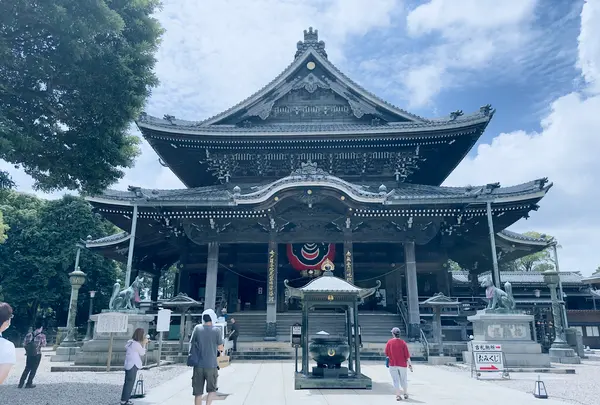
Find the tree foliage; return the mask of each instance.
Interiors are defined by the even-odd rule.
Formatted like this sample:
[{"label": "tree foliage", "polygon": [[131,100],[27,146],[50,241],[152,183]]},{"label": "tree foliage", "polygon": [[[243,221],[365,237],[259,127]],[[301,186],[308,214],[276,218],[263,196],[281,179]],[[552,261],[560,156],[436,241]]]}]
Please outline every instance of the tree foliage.
[{"label": "tree foliage", "polygon": [[[507,270],[530,272],[540,272],[556,268],[555,265],[552,250],[552,246],[543,250],[520,258],[512,262],[506,264]],[[525,236],[536,238],[542,238],[549,241],[553,239],[551,236],[532,231],[524,233]]]},{"label": "tree foliage", "polygon": [[[4,214],[5,221],[10,227],[6,242],[0,246],[0,271],[1,299],[10,303],[15,311],[14,323],[16,331],[23,333],[39,316],[47,317],[49,326],[65,326],[71,289],[67,274],[73,271],[76,252],[76,243],[90,235],[95,238],[105,236],[115,232],[114,226],[92,213],[91,206],[80,197],[66,196],[59,200],[47,201],[34,196],[11,191],[3,193],[0,197],[0,209]],[[87,320],[90,289],[99,291],[94,304],[96,308],[106,308],[114,281],[119,275],[119,266],[114,262],[82,249],[79,268],[87,274],[87,280],[80,292],[79,308],[77,321],[81,323]]]},{"label": "tree foliage", "polygon": [[96,192],[105,188],[123,176],[122,168],[131,167],[138,152],[138,138],[127,133],[131,121],[139,113],[157,80],[152,70],[155,64],[155,53],[162,30],[157,20],[151,16],[159,5],[159,0],[55,0],[49,1],[14,0],[0,2],[0,158],[24,169],[35,181],[35,187],[47,191],[64,188]]}]

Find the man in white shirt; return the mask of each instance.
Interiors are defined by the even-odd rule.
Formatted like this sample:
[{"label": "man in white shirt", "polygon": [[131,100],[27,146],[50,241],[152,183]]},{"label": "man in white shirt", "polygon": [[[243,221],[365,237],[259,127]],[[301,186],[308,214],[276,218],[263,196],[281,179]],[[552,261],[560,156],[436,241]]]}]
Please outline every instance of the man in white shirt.
[{"label": "man in white shirt", "polygon": [[13,315],[13,311],[9,304],[0,301],[0,386],[6,379],[11,369],[16,362],[16,351],[13,343],[2,337],[2,333],[10,326]]}]

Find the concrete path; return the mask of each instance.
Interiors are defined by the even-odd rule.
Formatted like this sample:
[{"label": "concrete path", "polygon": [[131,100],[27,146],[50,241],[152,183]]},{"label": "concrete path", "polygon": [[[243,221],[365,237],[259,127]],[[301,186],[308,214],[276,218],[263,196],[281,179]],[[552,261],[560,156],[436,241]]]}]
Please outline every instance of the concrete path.
[{"label": "concrete path", "polygon": [[[390,377],[385,366],[378,363],[365,364],[362,372],[373,379],[373,389],[369,391],[357,390],[304,390],[294,391],[293,386],[293,362],[265,362],[263,363],[233,363],[228,367],[220,371],[219,384],[219,392],[232,394],[222,401],[214,401],[214,404],[235,405],[374,405],[398,403],[395,399]],[[459,405],[524,405],[540,403],[547,405],[568,405],[564,402],[552,399],[544,400],[535,399],[533,395],[500,386],[489,382],[470,379],[467,373],[448,371],[431,366],[416,364],[414,373],[409,373],[409,387],[410,399],[399,403]],[[135,401],[140,405],[178,405],[193,404],[193,398],[191,394],[191,371],[182,375],[154,389],[142,400]]]}]

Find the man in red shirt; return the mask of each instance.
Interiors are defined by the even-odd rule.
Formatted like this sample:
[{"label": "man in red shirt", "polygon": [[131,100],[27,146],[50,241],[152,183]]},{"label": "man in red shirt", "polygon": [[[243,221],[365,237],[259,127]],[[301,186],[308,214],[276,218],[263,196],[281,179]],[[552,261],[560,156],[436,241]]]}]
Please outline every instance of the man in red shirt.
[{"label": "man in red shirt", "polygon": [[404,394],[404,399],[408,399],[407,382],[407,366],[411,371],[413,370],[408,347],[405,341],[400,338],[400,328],[394,327],[391,332],[393,337],[386,343],[385,353],[389,360],[389,369],[396,392],[396,400],[399,401],[402,399],[402,394]]}]

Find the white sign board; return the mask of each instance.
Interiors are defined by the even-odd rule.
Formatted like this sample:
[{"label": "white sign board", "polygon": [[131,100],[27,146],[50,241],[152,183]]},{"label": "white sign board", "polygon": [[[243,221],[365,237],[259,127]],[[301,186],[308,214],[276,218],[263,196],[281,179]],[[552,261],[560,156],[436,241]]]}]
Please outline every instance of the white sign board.
[{"label": "white sign board", "polygon": [[292,334],[295,335],[301,335],[301,326],[299,325],[293,325],[292,328]]},{"label": "white sign board", "polygon": [[102,313],[98,315],[98,320],[96,324],[96,332],[101,333],[123,333],[127,332],[128,328],[128,315],[126,314],[114,312],[109,312],[107,313]]},{"label": "white sign board", "polygon": [[484,343],[482,344],[473,342],[472,346],[473,350],[473,358],[476,372],[504,372],[504,356],[502,350],[502,346],[498,344],[490,344]]},{"label": "white sign board", "polygon": [[170,330],[171,310],[167,309],[162,309],[158,311],[158,314],[156,328],[157,332],[167,332]]}]

